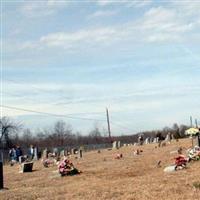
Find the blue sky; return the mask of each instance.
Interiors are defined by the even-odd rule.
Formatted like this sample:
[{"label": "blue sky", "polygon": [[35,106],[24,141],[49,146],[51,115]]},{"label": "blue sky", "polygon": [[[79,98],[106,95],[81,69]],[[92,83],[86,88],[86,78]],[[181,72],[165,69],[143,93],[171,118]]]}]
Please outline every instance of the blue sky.
[{"label": "blue sky", "polygon": [[143,0],[137,1],[133,0],[111,1],[113,0],[63,1],[48,0],[40,1],[1,1],[2,11],[2,89],[2,104],[8,106],[37,111],[83,118],[95,119],[89,120],[74,119],[30,113],[23,111],[3,108],[3,115],[10,116],[21,121],[28,127],[51,127],[56,120],[62,119],[71,124],[75,131],[81,131],[84,135],[96,125],[106,128],[106,122],[97,120],[105,120],[105,108],[109,107],[112,131],[113,135],[134,133],[138,131],[156,129],[166,126],[170,126],[173,122],[188,124],[190,115],[200,120],[199,110],[200,104],[200,81],[199,77],[200,69],[200,1],[169,1]]}]

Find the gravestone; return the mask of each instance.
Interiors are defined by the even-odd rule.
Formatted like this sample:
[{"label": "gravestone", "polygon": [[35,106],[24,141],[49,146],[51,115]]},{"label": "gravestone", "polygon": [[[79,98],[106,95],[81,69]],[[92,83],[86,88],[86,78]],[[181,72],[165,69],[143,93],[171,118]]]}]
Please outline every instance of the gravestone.
[{"label": "gravestone", "polygon": [[44,149],[42,155],[42,159],[46,159],[48,157],[47,153],[47,149]]},{"label": "gravestone", "polygon": [[118,141],[117,144],[117,148],[120,148],[121,146],[121,141]]},{"label": "gravestone", "polygon": [[169,132],[166,136],[165,141],[170,143],[171,141],[171,137]]},{"label": "gravestone", "polygon": [[61,150],[60,153],[60,157],[64,157],[65,155],[65,150]]},{"label": "gravestone", "polygon": [[53,148],[53,152],[56,157],[58,154],[58,148]]},{"label": "gravestone", "polygon": [[111,144],[113,145],[112,148],[112,149],[116,149],[117,147],[117,141],[115,141]]},{"label": "gravestone", "polygon": [[38,148],[36,146],[34,149],[34,155],[33,160],[38,160]]},{"label": "gravestone", "polygon": [[157,138],[154,138],[153,141],[153,143],[157,143]]},{"label": "gravestone", "polygon": [[26,162],[28,163],[23,163],[21,164],[21,168],[20,172],[23,173],[28,172],[32,172],[33,166],[33,162]]},{"label": "gravestone", "polygon": [[173,166],[169,166],[165,167],[163,171],[166,172],[174,172],[175,170],[175,165],[171,165]]},{"label": "gravestone", "polygon": [[79,158],[82,158],[82,149],[79,149]]},{"label": "gravestone", "polygon": [[150,142],[150,138],[148,136],[145,140],[145,144],[149,144]]}]

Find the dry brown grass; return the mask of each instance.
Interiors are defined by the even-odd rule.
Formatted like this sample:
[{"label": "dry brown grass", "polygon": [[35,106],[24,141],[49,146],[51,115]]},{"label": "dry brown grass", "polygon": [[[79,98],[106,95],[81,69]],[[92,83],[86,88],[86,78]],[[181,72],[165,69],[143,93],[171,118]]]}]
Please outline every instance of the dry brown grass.
[{"label": "dry brown grass", "polygon": [[[69,177],[57,177],[55,171],[57,167],[44,168],[40,162],[34,163],[34,172],[21,174],[20,175],[17,164],[13,167],[7,166],[4,167],[5,185],[9,190],[0,191],[0,200],[11,199],[20,199],[27,200],[31,199],[52,200],[66,199],[71,200],[122,200],[135,200],[133,199],[142,200],[200,200],[200,190],[198,187],[194,188],[194,183],[200,183],[200,161],[188,164],[188,169],[170,173],[163,172],[163,168],[173,162],[172,158],[176,155],[170,153],[170,151],[176,150],[180,146],[188,148],[191,143],[191,140],[180,140],[179,142],[175,142],[162,148],[155,148],[154,144],[142,146],[143,151],[142,155],[137,156],[133,156],[133,146],[128,147],[124,147],[119,150],[111,150],[113,151],[103,150],[99,155],[96,151],[94,152],[85,153],[83,158],[79,160],[72,159],[76,167],[84,172],[80,175]],[[118,152],[122,153],[124,157],[120,160],[117,160],[112,157]],[[157,169],[156,165],[159,160],[161,160],[162,167]]]}]

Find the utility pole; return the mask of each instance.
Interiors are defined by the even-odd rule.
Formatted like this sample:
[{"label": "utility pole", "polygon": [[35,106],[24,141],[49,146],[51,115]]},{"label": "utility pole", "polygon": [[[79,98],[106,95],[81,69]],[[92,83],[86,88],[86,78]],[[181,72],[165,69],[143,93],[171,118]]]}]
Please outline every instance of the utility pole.
[{"label": "utility pole", "polygon": [[192,121],[192,116],[190,116],[190,126],[192,127],[193,126]]},{"label": "utility pole", "polygon": [[109,139],[111,143],[111,132],[110,127],[109,114],[107,107],[106,109],[107,121],[108,129]]}]

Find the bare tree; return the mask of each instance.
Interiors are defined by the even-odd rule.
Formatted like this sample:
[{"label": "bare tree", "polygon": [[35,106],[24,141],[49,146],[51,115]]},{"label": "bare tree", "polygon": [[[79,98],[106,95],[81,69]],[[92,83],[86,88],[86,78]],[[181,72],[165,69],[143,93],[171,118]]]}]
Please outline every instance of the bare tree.
[{"label": "bare tree", "polygon": [[93,139],[91,140],[94,140],[95,143],[101,143],[101,139],[102,139],[101,133],[98,127],[97,126],[96,124],[94,128],[91,132],[90,130],[89,137]]},{"label": "bare tree", "polygon": [[18,123],[16,123],[9,118],[8,117],[4,117],[0,118],[0,127],[1,131],[0,136],[0,143],[2,147],[4,143],[6,148],[7,148],[11,146],[12,144],[11,139],[10,139],[12,134],[18,132],[21,127],[22,126]]},{"label": "bare tree", "polygon": [[57,145],[62,146],[66,144],[72,143],[71,142],[73,136],[72,131],[72,130],[71,126],[66,124],[64,121],[60,120],[55,123],[53,134],[54,141],[56,141]]}]

